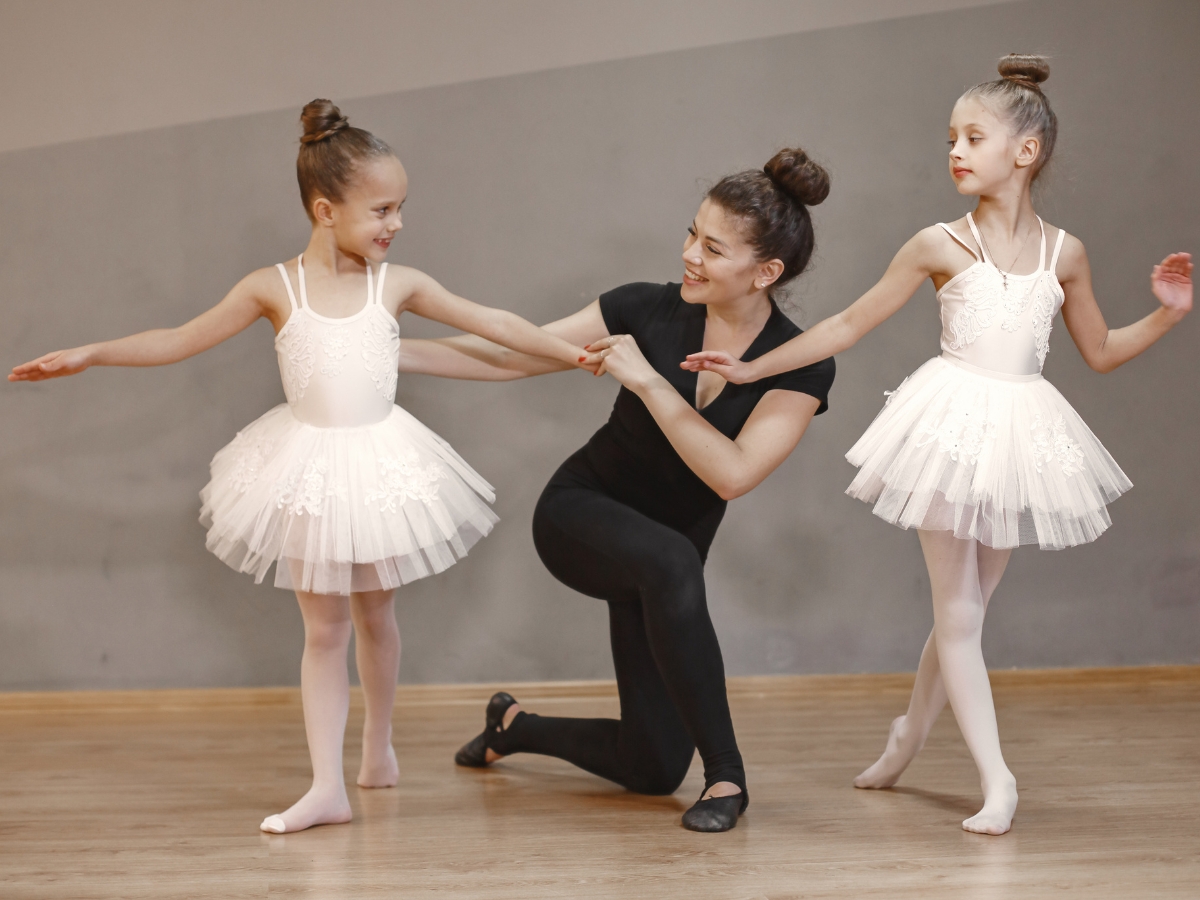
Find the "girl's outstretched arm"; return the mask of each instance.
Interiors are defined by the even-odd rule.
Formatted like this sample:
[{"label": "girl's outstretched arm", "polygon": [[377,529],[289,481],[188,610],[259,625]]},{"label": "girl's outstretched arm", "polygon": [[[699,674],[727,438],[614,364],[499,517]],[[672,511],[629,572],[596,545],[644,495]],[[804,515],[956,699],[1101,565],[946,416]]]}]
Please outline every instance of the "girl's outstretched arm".
[{"label": "girl's outstretched arm", "polygon": [[941,267],[946,250],[940,229],[935,227],[922,230],[901,248],[878,283],[845,310],[820,322],[804,333],[754,360],[743,362],[722,351],[704,351],[689,355],[680,367],[692,371],[708,370],[716,372],[732,383],[746,383],[809,365],[850,348],[863,336],[895,313],[910,299],[922,282]]},{"label": "girl's outstretched arm", "polygon": [[76,374],[92,366],[156,366],[177,362],[202,352],[242,331],[259,318],[265,316],[279,329],[287,318],[287,300],[274,295],[282,293],[277,272],[273,269],[263,269],[252,273],[236,285],[220,303],[188,322],[175,328],[150,330],[122,338],[49,353],[13,368],[8,381],[36,381]]},{"label": "girl's outstretched arm", "polygon": [[405,282],[399,311],[409,311],[480,337],[521,353],[556,361],[567,366],[587,367],[591,356],[581,348],[547,331],[508,311],[480,305],[452,294],[432,278],[414,269],[398,267]]},{"label": "girl's outstretched arm", "polygon": [[[578,365],[514,351],[475,335],[471,334],[435,340],[404,339],[401,344],[399,368],[401,372],[419,373],[451,378],[492,381],[511,380],[570,369]],[[575,314],[544,326],[544,331],[573,345],[584,346],[609,335],[597,300]]]},{"label": "girl's outstretched arm", "polygon": [[1161,306],[1132,325],[1109,330],[1093,294],[1090,267],[1083,244],[1069,234],[1065,239],[1058,267],[1065,296],[1062,312],[1067,329],[1085,361],[1093,370],[1103,373],[1110,372],[1141,353],[1162,337],[1190,311],[1193,302],[1192,263],[1190,253],[1172,253],[1151,270],[1151,289]]}]

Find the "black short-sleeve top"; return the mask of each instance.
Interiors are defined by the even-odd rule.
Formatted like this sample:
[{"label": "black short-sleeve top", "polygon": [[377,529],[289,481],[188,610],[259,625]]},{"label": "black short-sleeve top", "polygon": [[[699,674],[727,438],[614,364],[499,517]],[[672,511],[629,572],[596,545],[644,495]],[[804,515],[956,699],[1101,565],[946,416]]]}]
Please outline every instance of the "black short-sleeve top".
[{"label": "black short-sleeve top", "polygon": [[[576,456],[583,459],[608,492],[662,523],[690,533],[701,519],[711,524],[712,537],[724,511],[725,502],[686,466],[637,394],[622,386],[608,421]],[[609,334],[631,334],[651,366],[694,406],[698,374],[679,368],[686,355],[702,350],[707,312],[705,305],[688,303],[681,298],[681,284],[633,283],[611,290],[598,299]],[[818,415],[827,409],[827,396],[835,376],[834,359],[828,358],[805,367],[741,385],[728,383],[700,415],[727,438],[735,439],[761,398],[769,391],[783,389],[809,394],[820,401]],[[773,303],[768,321],[741,358],[747,361],[758,357],[802,333]]]}]

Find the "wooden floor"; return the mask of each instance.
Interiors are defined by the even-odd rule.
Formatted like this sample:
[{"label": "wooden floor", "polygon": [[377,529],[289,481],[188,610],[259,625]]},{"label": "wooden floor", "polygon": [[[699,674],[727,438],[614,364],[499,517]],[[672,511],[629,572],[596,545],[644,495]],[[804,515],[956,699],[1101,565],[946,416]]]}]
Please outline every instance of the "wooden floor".
[{"label": "wooden floor", "polygon": [[[398,789],[351,792],[355,822],[271,838],[256,831],[262,816],[285,808],[306,789],[309,771],[297,694],[289,690],[0,695],[0,898],[37,898],[368,898],[483,897],[499,900],[541,898],[1029,898],[1074,896],[1094,898],[1200,897],[1200,667],[993,673],[1002,737],[1022,794],[1014,831],[998,839],[964,833],[958,825],[980,802],[976,773],[949,713],[896,790],[855,791],[849,781],[881,751],[888,723],[905,706],[908,676],[848,676],[742,679],[731,682],[731,700],[751,786],[752,805],[737,829],[721,836],[683,831],[678,818],[701,788],[698,766],[673,798],[636,797],[554,760],[520,756],[483,772],[455,768],[450,757],[461,742],[478,732],[490,686],[402,688],[395,720],[402,775]],[[589,683],[520,686],[513,691],[533,712],[592,715],[616,712],[611,685]],[[352,779],[357,764],[356,709],[347,746],[347,775]]]}]

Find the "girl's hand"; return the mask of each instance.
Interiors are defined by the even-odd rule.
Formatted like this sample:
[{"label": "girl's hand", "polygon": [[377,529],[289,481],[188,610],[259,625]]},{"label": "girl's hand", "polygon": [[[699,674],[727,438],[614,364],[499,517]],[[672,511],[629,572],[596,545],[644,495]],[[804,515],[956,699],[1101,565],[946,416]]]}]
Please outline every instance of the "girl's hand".
[{"label": "girl's hand", "polygon": [[730,383],[741,384],[755,380],[748,363],[743,362],[723,351],[702,351],[690,355],[680,364],[683,369],[694,372],[707,371],[714,371]]},{"label": "girl's hand", "polygon": [[83,371],[92,364],[88,346],[66,350],[55,351],[31,361],[14,367],[7,379],[11,382],[26,381],[30,382],[77,374]]},{"label": "girl's hand", "polygon": [[577,368],[583,369],[590,372],[594,375],[598,375],[603,374],[602,368],[603,368],[604,359],[601,355],[601,350],[593,351],[589,347],[584,349],[578,357],[575,364]]},{"label": "girl's hand", "polygon": [[646,359],[632,336],[625,334],[608,336],[590,344],[585,349],[590,353],[596,354],[599,364],[594,374],[599,375],[609,373],[623,385],[636,392],[645,387],[660,377]]},{"label": "girl's hand", "polygon": [[1191,310],[1193,301],[1192,263],[1190,253],[1174,253],[1165,258],[1161,263],[1153,268],[1151,278],[1152,291],[1164,307],[1180,314],[1185,314]]}]

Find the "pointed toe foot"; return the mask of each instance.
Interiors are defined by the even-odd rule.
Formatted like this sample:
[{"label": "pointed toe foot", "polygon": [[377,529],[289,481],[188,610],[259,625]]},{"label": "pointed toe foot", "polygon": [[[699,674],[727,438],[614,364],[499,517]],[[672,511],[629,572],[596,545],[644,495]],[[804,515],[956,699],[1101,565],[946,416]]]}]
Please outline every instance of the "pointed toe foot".
[{"label": "pointed toe foot", "polygon": [[287,832],[287,827],[281,816],[277,815],[271,815],[264,819],[260,826],[261,831],[274,834],[283,834]]},{"label": "pointed toe foot", "polygon": [[487,750],[486,741],[487,736],[485,732],[463,745],[456,753],[454,759],[457,766],[481,768],[488,766],[486,755]]}]

